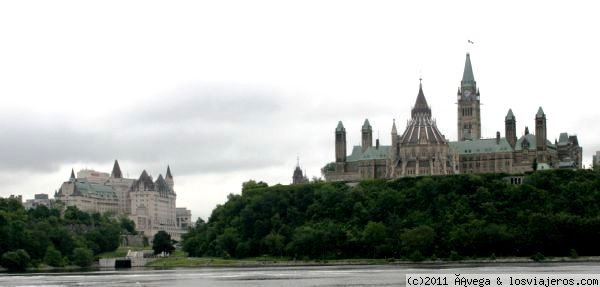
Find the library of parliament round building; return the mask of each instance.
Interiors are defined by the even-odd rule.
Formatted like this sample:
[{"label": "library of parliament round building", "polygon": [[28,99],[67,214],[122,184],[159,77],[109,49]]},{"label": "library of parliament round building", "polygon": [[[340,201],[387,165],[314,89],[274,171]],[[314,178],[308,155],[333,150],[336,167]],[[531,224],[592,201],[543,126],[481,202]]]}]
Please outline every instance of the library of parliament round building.
[{"label": "library of parliament round building", "polygon": [[353,146],[350,154],[347,153],[346,130],[342,122],[339,122],[335,130],[335,161],[326,165],[322,171],[327,181],[353,181],[365,179],[396,178],[409,176],[442,175],[465,173],[521,173],[534,170],[564,168],[578,169],[582,167],[582,149],[579,145],[577,136],[562,132],[553,144],[547,138],[546,115],[540,106],[535,116],[535,128],[531,133],[527,127],[522,135],[517,138],[516,123],[517,119],[510,108],[505,116],[505,132],[503,138],[498,131],[495,138],[481,138],[481,124],[480,94],[476,84],[469,54],[467,54],[462,79],[457,94],[457,119],[458,141],[450,142],[438,129],[420,83],[416,101],[411,112],[411,117],[402,133],[398,133],[395,121],[391,125],[391,145],[380,145],[378,139],[373,146],[373,129],[366,118],[361,130],[361,145]]}]

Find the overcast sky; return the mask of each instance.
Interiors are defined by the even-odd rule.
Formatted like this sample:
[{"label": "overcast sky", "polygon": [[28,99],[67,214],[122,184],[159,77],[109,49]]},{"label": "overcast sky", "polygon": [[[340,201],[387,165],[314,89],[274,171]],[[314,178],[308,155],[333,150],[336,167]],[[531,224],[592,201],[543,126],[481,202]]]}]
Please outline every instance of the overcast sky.
[{"label": "overcast sky", "polygon": [[18,193],[29,199],[36,193],[52,193],[68,178],[71,169],[89,168],[109,172],[116,158],[125,174],[136,179],[144,168],[155,178],[170,165],[174,176],[178,206],[188,206],[196,217],[207,218],[216,204],[224,203],[228,193],[239,193],[242,182],[252,178],[272,184],[290,184],[297,155],[309,177],[320,176],[320,168],[334,159],[334,129],[340,119],[347,129],[349,146],[359,144],[361,124],[367,117],[384,145],[389,145],[392,121],[396,118],[400,134],[403,130],[418,92],[419,77],[423,78],[423,90],[441,131],[451,140],[456,140],[456,92],[461,80],[466,52],[470,52],[475,78],[481,92],[483,137],[494,137],[497,130],[504,136],[504,116],[511,107],[516,117],[519,136],[528,125],[533,132],[535,112],[542,105],[548,119],[548,135],[551,142],[562,132],[577,134],[584,151],[584,164],[589,166],[593,152],[600,149],[598,90],[600,51],[598,4],[592,1],[180,1],[2,1],[0,9],[0,197]]}]

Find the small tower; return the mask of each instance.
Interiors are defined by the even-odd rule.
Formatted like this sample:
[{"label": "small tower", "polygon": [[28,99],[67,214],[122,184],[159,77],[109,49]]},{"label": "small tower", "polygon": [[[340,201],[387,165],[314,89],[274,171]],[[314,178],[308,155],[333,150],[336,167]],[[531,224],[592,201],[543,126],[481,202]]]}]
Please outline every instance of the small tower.
[{"label": "small tower", "polygon": [[335,148],[336,162],[345,162],[346,160],[346,132],[342,122],[340,120],[335,131]]},{"label": "small tower", "polygon": [[308,181],[306,177],[303,173],[302,169],[300,167],[299,162],[299,158],[297,158],[297,164],[294,170],[293,175],[293,179],[292,184],[298,184],[307,183]]},{"label": "small tower", "polygon": [[391,132],[391,136],[392,146],[395,146],[397,142],[398,135],[397,130],[395,123],[395,119],[393,119],[393,123]]},{"label": "small tower", "polygon": [[119,164],[117,160],[115,160],[111,174],[111,177],[114,178],[122,178],[122,173]]},{"label": "small tower", "polygon": [[366,118],[362,127],[362,152],[364,152],[370,147],[372,147],[372,128],[368,120]]},{"label": "small tower", "polygon": [[480,94],[475,82],[469,53],[467,53],[463,75],[461,82],[461,86],[458,91],[457,99],[458,109],[458,124],[457,122],[458,137],[458,141],[480,139],[481,137],[481,126],[480,103]]},{"label": "small tower", "polygon": [[547,147],[546,143],[547,139],[546,116],[541,106],[539,108],[535,118],[536,132],[536,148],[538,152],[538,162],[545,162],[543,154]]},{"label": "small tower", "polygon": [[70,181],[75,181],[76,178],[74,173],[74,169],[72,169],[71,174],[69,180]]},{"label": "small tower", "polygon": [[174,182],[172,174],[170,168],[170,166],[168,165],[165,178],[165,181],[171,189],[172,191],[174,188]]},{"label": "small tower", "polygon": [[515,148],[516,143],[517,139],[516,134],[516,119],[511,109],[510,108],[505,118],[505,131],[506,139],[513,149]]}]

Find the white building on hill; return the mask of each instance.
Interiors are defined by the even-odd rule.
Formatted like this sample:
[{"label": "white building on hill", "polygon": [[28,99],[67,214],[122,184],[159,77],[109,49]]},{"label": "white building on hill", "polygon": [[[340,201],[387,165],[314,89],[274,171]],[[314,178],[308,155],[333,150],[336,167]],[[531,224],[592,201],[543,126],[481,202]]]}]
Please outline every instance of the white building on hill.
[{"label": "white building on hill", "polygon": [[69,180],[63,183],[55,195],[55,199],[64,202],[66,206],[76,206],[81,210],[89,212],[112,213],[116,215],[125,215],[135,222],[137,231],[151,239],[159,231],[163,230],[170,234],[174,240],[180,240],[182,234],[186,232],[190,222],[185,226],[178,224],[181,220],[177,217],[176,206],[176,195],[174,189],[174,181],[169,166],[165,178],[160,174],[156,181],[144,170],[138,179],[129,179],[123,177],[118,161],[115,160],[112,172],[108,173],[85,169],[78,172],[76,178],[73,169]]}]

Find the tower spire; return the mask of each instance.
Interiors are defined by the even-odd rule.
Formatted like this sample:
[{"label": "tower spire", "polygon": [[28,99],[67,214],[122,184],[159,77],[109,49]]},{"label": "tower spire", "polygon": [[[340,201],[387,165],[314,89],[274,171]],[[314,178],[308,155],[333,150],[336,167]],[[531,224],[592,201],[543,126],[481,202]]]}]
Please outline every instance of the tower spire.
[{"label": "tower spire", "polygon": [[475,87],[475,81],[471,62],[469,53],[467,53],[465,63],[463,75],[461,83],[462,87],[467,86]]},{"label": "tower spire", "polygon": [[113,167],[113,169],[111,173],[111,177],[116,178],[122,178],[122,173],[119,165],[118,160],[115,160]]},{"label": "tower spire", "polygon": [[420,78],[419,89],[418,95],[414,106],[412,110],[412,118],[415,118],[416,115],[421,114],[427,115],[431,118],[431,110],[427,103],[422,87],[422,78]]},{"label": "tower spire", "polygon": [[171,173],[170,166],[168,165],[165,178],[169,179],[173,179],[173,177]]},{"label": "tower spire", "polygon": [[74,172],[74,171],[73,167],[72,169],[70,177],[70,180],[72,180],[76,179]]}]

